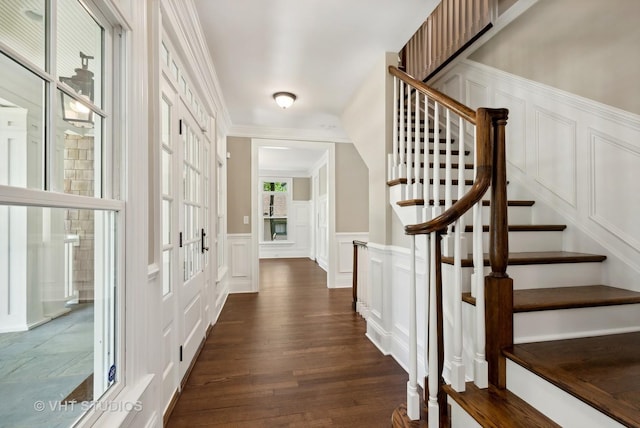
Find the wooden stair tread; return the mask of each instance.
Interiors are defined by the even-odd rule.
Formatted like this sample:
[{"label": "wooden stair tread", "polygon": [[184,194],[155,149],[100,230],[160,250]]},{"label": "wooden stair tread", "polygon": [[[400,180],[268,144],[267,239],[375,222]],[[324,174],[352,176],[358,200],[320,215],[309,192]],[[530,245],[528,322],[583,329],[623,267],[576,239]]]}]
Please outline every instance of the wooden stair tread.
[{"label": "wooden stair tread", "polygon": [[[593,254],[558,251],[545,251],[543,252],[523,252],[509,253],[508,262],[509,266],[519,265],[554,264],[563,263],[574,263],[601,262],[606,260],[606,256],[602,255]],[[467,258],[462,259],[462,267],[472,267],[474,262],[470,253]],[[453,257],[442,257],[443,263],[453,265]],[[489,266],[489,261],[488,254],[484,253],[484,266]]]},{"label": "wooden stair tread", "polygon": [[503,350],[506,357],[626,426],[640,426],[640,332],[514,345]]},{"label": "wooden stair tread", "polygon": [[[576,286],[518,290],[514,290],[514,313],[548,310],[619,305],[640,303],[640,293],[634,291],[602,285],[591,285],[587,286]],[[470,304],[475,305],[475,298],[469,293],[463,293],[463,300]]]},{"label": "wooden stair tread", "polygon": [[[508,206],[521,206],[526,207],[534,205],[535,201],[531,200],[509,200],[507,203]],[[405,206],[424,205],[424,199],[412,199],[410,200],[399,201],[396,203],[400,206]],[[482,203],[483,206],[490,206],[490,200],[483,200]],[[430,198],[429,202],[429,206],[434,206],[434,200]],[[439,202],[441,206],[445,206],[445,202],[442,198]],[[458,202],[457,200],[453,200],[452,203]]]},{"label": "wooden stair tread", "polygon": [[[562,231],[566,229],[567,225],[555,225],[551,224],[535,225],[508,225],[508,231],[515,232],[529,232],[552,231]],[[473,226],[468,224],[465,228],[465,232],[473,232]],[[489,225],[483,225],[483,231],[488,233],[489,229]]]},{"label": "wooden stair tread", "polygon": [[444,386],[445,392],[454,400],[477,422],[483,427],[489,428],[520,427],[560,427],[560,426],[508,390],[500,390],[492,386],[485,389],[480,389],[471,382],[467,382],[465,392],[456,392],[448,385]]}]

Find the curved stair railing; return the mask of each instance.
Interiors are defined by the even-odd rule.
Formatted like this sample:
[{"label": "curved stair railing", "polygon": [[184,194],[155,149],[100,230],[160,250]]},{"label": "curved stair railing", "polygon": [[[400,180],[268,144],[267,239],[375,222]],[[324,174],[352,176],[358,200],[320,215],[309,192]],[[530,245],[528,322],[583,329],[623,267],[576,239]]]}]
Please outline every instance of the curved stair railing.
[{"label": "curved stair railing", "polygon": [[[424,251],[428,322],[425,393],[429,427],[444,426],[447,418],[443,376],[444,354],[442,243],[444,237],[446,252],[453,256],[453,274],[447,277],[446,287],[451,287],[452,303],[451,313],[452,337],[446,337],[451,349],[449,380],[454,391],[464,391],[466,372],[463,361],[462,290],[462,258],[466,256],[467,243],[463,237],[465,213],[473,211],[473,236],[471,244],[473,267],[471,290],[476,299],[473,346],[473,379],[478,388],[486,388],[488,383],[504,389],[506,368],[500,349],[513,343],[512,300],[513,292],[512,281],[506,273],[508,257],[505,139],[505,132],[508,110],[481,108],[475,111],[432,88],[391,65],[388,70],[394,77],[393,149],[389,157],[390,184],[402,185],[401,205],[424,206],[418,222],[405,227],[405,233],[412,236],[409,323],[409,377],[406,409],[394,412],[394,425],[399,418],[418,420],[422,411],[417,382],[416,257],[416,236],[427,236]],[[484,279],[485,258],[482,242],[482,205],[490,204],[489,251],[490,274]],[[464,162],[468,138],[475,140],[469,146],[473,151],[473,165]],[[473,169],[473,181],[465,179],[465,170]],[[482,200],[491,187],[491,201]],[[454,186],[457,187],[457,199],[453,200]]]}]

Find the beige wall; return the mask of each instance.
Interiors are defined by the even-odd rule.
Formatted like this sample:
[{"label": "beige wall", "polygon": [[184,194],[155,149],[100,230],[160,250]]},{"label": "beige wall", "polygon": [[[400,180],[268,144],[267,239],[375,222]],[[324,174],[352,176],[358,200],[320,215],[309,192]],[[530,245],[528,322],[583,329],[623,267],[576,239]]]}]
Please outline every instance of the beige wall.
[{"label": "beige wall", "polygon": [[293,188],[292,199],[295,201],[307,201],[311,200],[311,177],[293,177]]},{"label": "beige wall", "polygon": [[326,163],[320,167],[319,172],[319,188],[318,193],[321,197],[327,194],[327,188],[328,184],[327,179],[327,165]]},{"label": "beige wall", "polygon": [[361,86],[352,98],[342,115],[342,123],[349,137],[368,168],[369,174],[369,241],[386,245],[391,243],[391,210],[386,182],[387,153],[391,151],[391,137],[392,123],[391,106],[384,101],[393,96],[393,81],[387,70],[387,64],[397,64],[397,53],[388,53],[381,57]]},{"label": "beige wall", "polygon": [[369,197],[368,193],[369,183],[368,169],[353,144],[335,144],[336,194],[336,232],[369,232]]},{"label": "beige wall", "polygon": [[[251,233],[251,219],[253,215],[251,211],[251,139],[242,137],[227,137],[227,151],[231,155],[227,162],[227,230],[229,234],[240,233]],[[249,224],[243,224],[243,216],[249,216]]]},{"label": "beige wall", "polygon": [[640,0],[541,0],[469,57],[476,61],[525,78],[542,83],[640,115],[640,78],[640,55],[637,50],[640,45]]}]

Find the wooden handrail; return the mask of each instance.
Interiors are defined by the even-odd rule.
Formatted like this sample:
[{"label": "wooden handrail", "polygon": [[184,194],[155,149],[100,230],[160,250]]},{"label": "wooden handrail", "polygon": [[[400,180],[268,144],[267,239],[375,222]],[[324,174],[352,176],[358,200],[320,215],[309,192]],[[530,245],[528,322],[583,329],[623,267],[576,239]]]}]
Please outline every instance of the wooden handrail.
[{"label": "wooden handrail", "polygon": [[358,270],[357,272],[358,264],[358,246],[364,247],[366,248],[368,244],[367,242],[357,240],[353,240],[353,262],[352,285],[352,306],[354,311],[358,310],[357,309],[357,304],[358,282]]},{"label": "wooden handrail", "polygon": [[[440,215],[424,223],[405,226],[405,232],[410,235],[423,234],[444,230],[480,201],[493,181],[493,168],[494,158],[504,164],[504,154],[498,157],[494,152],[494,148],[500,145],[498,136],[502,138],[502,151],[504,151],[504,131],[495,131],[496,127],[504,129],[508,113],[507,109],[495,109],[479,108],[477,114],[476,132],[477,174],[472,186],[466,194]],[[505,232],[500,232],[499,228],[493,227],[491,237],[496,239],[496,243],[506,240],[506,222],[502,223],[502,218],[506,219],[506,177],[505,166],[499,175],[503,183],[493,187],[492,194],[501,195],[497,202],[492,205],[492,213],[496,210],[501,213],[497,218],[496,224],[503,224]],[[506,272],[506,254],[503,250],[495,254],[496,266],[501,265],[500,269],[502,273]],[[503,205],[504,209],[496,206],[499,204]],[[443,102],[441,103],[447,107],[452,108]],[[505,243],[504,248],[509,248]]]},{"label": "wooden handrail", "polygon": [[463,104],[448,96],[432,88],[427,85],[395,67],[396,66],[389,66],[388,69],[390,74],[407,83],[420,92],[428,96],[432,100],[436,101],[448,107],[453,112],[457,114],[467,121],[473,124],[476,124],[476,112]]}]

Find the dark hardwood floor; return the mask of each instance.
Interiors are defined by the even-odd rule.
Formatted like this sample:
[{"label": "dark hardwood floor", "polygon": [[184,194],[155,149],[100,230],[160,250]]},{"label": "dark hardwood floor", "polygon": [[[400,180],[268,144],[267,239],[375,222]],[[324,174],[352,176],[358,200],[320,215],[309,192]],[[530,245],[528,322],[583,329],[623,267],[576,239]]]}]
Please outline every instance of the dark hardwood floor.
[{"label": "dark hardwood floor", "polygon": [[218,321],[212,330],[168,422],[170,428],[213,426],[246,427],[389,427],[394,408],[405,401],[407,374],[391,357],[385,357],[365,336],[365,322],[351,310],[351,289],[326,289],[326,273],[309,259],[277,259],[260,261],[260,293],[230,295]]}]

